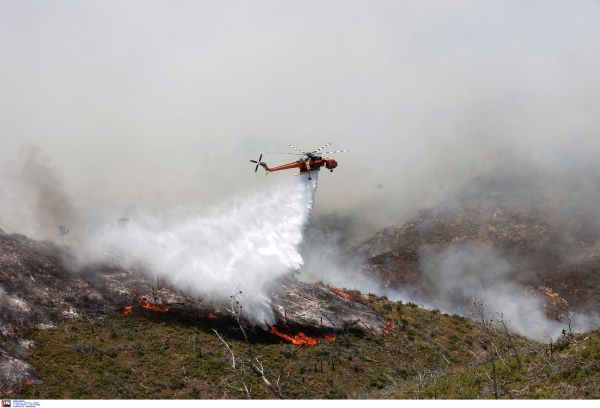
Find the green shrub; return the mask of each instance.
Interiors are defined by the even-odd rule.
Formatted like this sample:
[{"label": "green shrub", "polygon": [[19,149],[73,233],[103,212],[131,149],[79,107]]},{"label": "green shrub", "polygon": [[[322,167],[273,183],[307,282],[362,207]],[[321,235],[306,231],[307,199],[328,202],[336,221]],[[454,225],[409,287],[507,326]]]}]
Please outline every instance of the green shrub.
[{"label": "green shrub", "polygon": [[586,348],[582,350],[583,355],[587,358],[596,360],[600,360],[600,341],[594,340],[590,340]]},{"label": "green shrub", "polygon": [[410,376],[410,374],[408,370],[403,368],[399,368],[401,369],[397,369],[395,373],[395,376],[402,378],[404,380],[408,380]]},{"label": "green shrub", "polygon": [[355,337],[360,339],[364,338],[367,334],[367,331],[363,328],[357,325],[355,325],[347,328],[349,334]]},{"label": "green shrub", "polygon": [[390,379],[385,375],[381,372],[377,372],[379,373],[368,375],[365,382],[366,389],[369,391],[375,389],[382,389],[391,383]]}]

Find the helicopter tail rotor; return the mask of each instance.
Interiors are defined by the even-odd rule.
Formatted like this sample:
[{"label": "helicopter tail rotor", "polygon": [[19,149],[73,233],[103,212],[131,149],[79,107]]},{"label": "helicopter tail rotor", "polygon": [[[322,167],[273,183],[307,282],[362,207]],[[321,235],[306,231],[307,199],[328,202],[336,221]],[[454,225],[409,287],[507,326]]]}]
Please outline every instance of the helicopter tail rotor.
[{"label": "helicopter tail rotor", "polygon": [[258,169],[258,168],[261,163],[262,155],[263,155],[261,152],[261,154],[258,161],[250,160],[250,162],[257,163],[255,170],[256,173]]},{"label": "helicopter tail rotor", "polygon": [[272,171],[267,165],[267,163],[261,161],[263,155],[261,152],[261,154],[258,161],[252,160],[249,162],[256,163],[255,172],[257,172],[259,166],[261,166],[266,170],[266,174],[267,174]]}]

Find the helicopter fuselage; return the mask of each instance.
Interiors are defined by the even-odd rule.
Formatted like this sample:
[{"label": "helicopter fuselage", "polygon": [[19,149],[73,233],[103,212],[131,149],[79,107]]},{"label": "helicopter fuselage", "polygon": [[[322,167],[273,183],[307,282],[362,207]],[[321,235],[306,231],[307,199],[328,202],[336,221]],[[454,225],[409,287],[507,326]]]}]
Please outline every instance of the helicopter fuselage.
[{"label": "helicopter fuselage", "polygon": [[280,166],[272,168],[268,168],[264,162],[259,163],[269,172],[282,170],[295,168],[299,168],[301,174],[302,173],[313,171],[319,171],[321,167],[325,167],[331,171],[336,168],[338,164],[333,158],[327,157],[320,157],[315,156],[311,157],[307,157],[306,159],[301,159],[295,162]]}]

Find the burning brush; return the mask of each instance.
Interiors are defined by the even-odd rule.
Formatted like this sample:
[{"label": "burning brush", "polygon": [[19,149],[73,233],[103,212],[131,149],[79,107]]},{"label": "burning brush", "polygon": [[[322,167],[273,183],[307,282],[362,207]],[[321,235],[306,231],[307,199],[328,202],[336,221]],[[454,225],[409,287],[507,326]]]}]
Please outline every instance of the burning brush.
[{"label": "burning brush", "polygon": [[315,284],[315,285],[329,289],[341,296],[356,302],[359,303],[366,303],[364,299],[362,297],[344,292],[344,291],[335,287],[331,285],[324,285],[314,282],[312,283]]},{"label": "burning brush", "polygon": [[[274,326],[268,326],[269,333],[280,337],[296,345],[304,347],[308,347],[316,345],[320,341],[328,340],[329,341],[335,339],[336,334],[332,333],[317,335],[312,335],[299,331],[297,333],[293,333],[291,328],[286,325],[282,333]],[[153,311],[164,312],[171,310],[171,308],[167,306],[151,304],[144,299],[140,299],[138,303],[142,307]],[[204,318],[219,319],[219,317],[210,313],[207,315],[202,315],[182,312],[183,315],[200,318]],[[126,306],[122,310],[123,314],[128,314],[132,312],[134,306]]]},{"label": "burning brush", "polygon": [[292,334],[290,326],[285,326],[286,331],[290,334],[283,333],[279,331],[273,326],[269,326],[269,333],[276,335],[299,346],[306,347],[314,346],[320,341],[326,340],[330,341],[335,339],[337,335],[332,333],[330,334],[324,334],[321,336],[311,336],[306,334],[302,332],[298,332],[297,334]]}]

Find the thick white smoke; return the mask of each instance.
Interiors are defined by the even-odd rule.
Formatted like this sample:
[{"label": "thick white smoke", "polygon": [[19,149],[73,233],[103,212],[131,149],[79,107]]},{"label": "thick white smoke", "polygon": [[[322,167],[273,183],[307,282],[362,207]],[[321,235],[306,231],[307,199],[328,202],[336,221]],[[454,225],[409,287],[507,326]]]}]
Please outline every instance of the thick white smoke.
[{"label": "thick white smoke", "polygon": [[[469,316],[470,303],[465,304],[465,300],[475,296],[483,299],[486,306],[486,314],[496,320],[500,312],[511,329],[532,339],[542,341],[560,338],[562,330],[566,328],[567,321],[550,320],[545,313],[543,298],[517,281],[514,276],[515,272],[509,263],[500,257],[490,244],[473,243],[451,246],[434,251],[420,250],[419,254],[422,261],[423,279],[436,285],[432,294],[425,296],[413,290],[408,286],[404,290],[383,287],[379,280],[362,275],[360,282],[348,277],[341,269],[349,266],[339,263],[339,248],[337,242],[339,235],[333,234],[329,240],[325,240],[305,255],[306,263],[302,270],[304,279],[310,280],[320,280],[338,286],[386,296],[393,301],[414,302],[426,308],[439,308],[442,312],[454,313],[464,316]],[[570,314],[571,325],[574,331],[583,332],[599,326],[600,316],[591,311],[587,314],[577,312]],[[356,258],[354,264],[357,269],[365,260],[361,258]]]},{"label": "thick white smoke", "polygon": [[227,303],[229,295],[240,285],[245,296],[244,317],[261,325],[274,323],[274,316],[270,305],[272,292],[280,292],[280,282],[290,279],[303,263],[299,249],[303,239],[303,230],[311,212],[317,185],[318,173],[313,171],[311,180],[304,174],[298,177],[292,177],[263,191],[255,192],[206,211],[191,207],[179,208],[166,215],[160,216],[139,212],[125,227],[112,229],[109,233],[98,235],[98,243],[102,248],[117,250],[128,258],[142,260],[152,266],[152,273],[163,276],[179,289],[206,302]]}]

